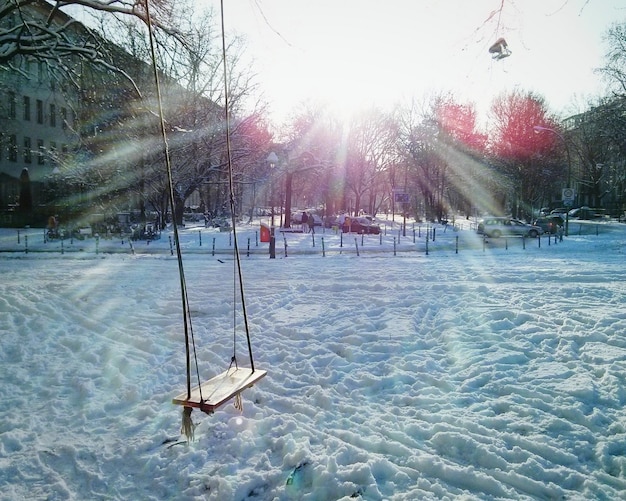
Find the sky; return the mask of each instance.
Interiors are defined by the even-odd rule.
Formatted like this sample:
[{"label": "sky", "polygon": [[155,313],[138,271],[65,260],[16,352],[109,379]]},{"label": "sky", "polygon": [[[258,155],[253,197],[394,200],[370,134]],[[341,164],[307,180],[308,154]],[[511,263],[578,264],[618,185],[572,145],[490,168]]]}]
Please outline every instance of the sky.
[{"label": "sky", "polygon": [[[348,114],[362,107],[377,106],[385,108],[448,90],[462,100],[476,103],[480,110],[485,111],[494,97],[511,89],[532,90],[545,97],[554,112],[567,115],[580,110],[587,98],[604,93],[604,85],[593,69],[603,66],[606,49],[601,37],[612,22],[626,20],[626,0],[397,0],[383,2],[376,0],[233,0],[224,2],[226,30],[244,35],[248,41],[248,55],[276,120],[282,120],[298,109],[302,102],[328,103],[340,114]],[[499,37],[504,37],[513,54],[497,62],[491,59],[488,49]],[[218,0],[198,0],[213,6],[219,12]]]},{"label": "sky", "polygon": [[[385,220],[383,236],[358,237],[327,233],[286,235],[288,258],[280,234],[276,259],[268,259],[268,243],[255,244],[259,224],[238,227],[247,308],[256,367],[269,374],[243,394],[243,411],[236,410],[232,401],[208,416],[194,409],[195,439],[188,444],[180,434],[181,408],[171,401],[185,389],[184,347],[177,261],[170,251],[170,229],[150,244],[110,238],[44,242],[41,228],[0,230],[0,500],[273,500],[277,501],[483,499],[621,499],[626,491],[626,268],[626,224],[612,221],[570,222],[570,236],[561,241],[493,239],[484,244],[463,218],[458,232],[438,225],[427,255],[425,226],[412,227],[405,238]],[[241,326],[240,307],[233,305],[234,264],[230,234],[191,225],[181,230],[181,244],[201,377],[205,380],[228,367],[232,350],[234,311]],[[238,364],[249,367],[245,345],[238,339]]]}]

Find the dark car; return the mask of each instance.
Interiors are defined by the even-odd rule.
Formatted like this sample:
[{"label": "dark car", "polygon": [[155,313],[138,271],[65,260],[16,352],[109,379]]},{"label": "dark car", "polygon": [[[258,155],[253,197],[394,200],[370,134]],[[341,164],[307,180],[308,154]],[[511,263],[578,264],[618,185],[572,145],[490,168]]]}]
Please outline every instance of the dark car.
[{"label": "dark car", "polygon": [[549,216],[556,215],[560,216],[564,219],[565,219],[567,214],[569,211],[569,209],[565,208],[556,208],[551,211],[550,212]]},{"label": "dark car", "polygon": [[380,234],[380,226],[374,223],[367,218],[363,217],[345,217],[341,228],[344,233],[352,232],[362,234]]},{"label": "dark car", "polygon": [[546,233],[555,234],[559,232],[561,228],[563,228],[565,221],[563,217],[557,214],[547,216],[538,218],[532,223],[536,226],[540,227]]},{"label": "dark car", "polygon": [[584,206],[582,207],[576,208],[569,211],[569,217],[574,218],[587,220],[592,219],[598,217],[595,211],[588,207]]}]

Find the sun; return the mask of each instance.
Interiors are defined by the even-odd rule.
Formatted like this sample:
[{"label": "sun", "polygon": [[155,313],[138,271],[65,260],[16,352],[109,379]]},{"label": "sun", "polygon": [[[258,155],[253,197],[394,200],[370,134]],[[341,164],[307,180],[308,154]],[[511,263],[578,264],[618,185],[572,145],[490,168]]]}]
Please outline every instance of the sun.
[{"label": "sun", "polygon": [[[316,65],[310,59],[299,68],[294,68],[289,72],[278,75],[266,84],[266,96],[275,116],[280,117],[281,121],[298,114],[301,109],[325,110],[331,116],[344,123],[348,123],[361,113],[372,109],[391,108],[398,94],[388,94],[384,84],[374,77],[365,75],[361,67],[356,67],[346,63],[345,68],[334,64]],[[304,72],[307,76],[302,78]]]}]

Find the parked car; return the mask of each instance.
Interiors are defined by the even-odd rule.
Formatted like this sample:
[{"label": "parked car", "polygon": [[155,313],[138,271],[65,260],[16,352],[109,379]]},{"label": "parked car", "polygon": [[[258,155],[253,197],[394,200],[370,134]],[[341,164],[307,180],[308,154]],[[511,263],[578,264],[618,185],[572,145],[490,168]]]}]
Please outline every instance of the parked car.
[{"label": "parked car", "polygon": [[570,209],[564,208],[556,208],[552,210],[549,215],[560,215],[564,220],[566,216],[569,210]]},{"label": "parked car", "polygon": [[346,218],[352,218],[353,217],[347,214],[343,213],[342,214],[329,216],[325,218],[324,224],[326,228],[333,228],[331,227],[343,228]]},{"label": "parked car", "polygon": [[203,221],[204,219],[204,215],[202,212],[198,212],[196,209],[186,208],[183,214],[183,217],[184,221],[191,221],[196,222]]},{"label": "parked car", "polygon": [[350,232],[362,234],[381,234],[380,226],[374,223],[367,218],[363,217],[350,217],[345,217],[341,226],[342,231],[346,233]]},{"label": "parked car", "polygon": [[338,221],[338,216],[332,215],[330,216],[326,216],[324,219],[323,224],[325,228],[333,228],[333,225],[334,226],[340,227],[340,223]]},{"label": "parked car", "polygon": [[544,217],[549,215],[551,211],[549,207],[541,207],[538,212],[537,217]]},{"label": "parked car", "polygon": [[477,233],[486,235],[490,237],[497,238],[503,235],[518,236],[526,236],[534,238],[544,233],[541,227],[533,225],[508,217],[488,217],[480,221],[477,228]]},{"label": "parked car", "polygon": [[533,222],[533,225],[538,226],[546,233],[555,234],[565,225],[565,219],[561,215],[555,214],[547,216],[538,218]]},{"label": "parked car", "polygon": [[[307,224],[311,225],[310,217],[313,217],[313,226],[322,226],[323,222],[321,217],[306,210],[308,219]],[[300,212],[293,213],[291,217],[291,224],[302,224],[302,211],[298,211]]]},{"label": "parked car", "polygon": [[572,218],[585,219],[583,220],[593,219],[597,217],[596,212],[588,207],[584,206],[582,207],[576,208],[569,211],[569,217]]},{"label": "parked car", "polygon": [[[312,215],[313,219],[313,225],[317,227],[318,226],[322,227],[321,226],[323,225],[323,221],[321,217],[322,216],[316,215],[318,214],[314,214]],[[308,224],[311,225],[311,221],[310,220]]]}]

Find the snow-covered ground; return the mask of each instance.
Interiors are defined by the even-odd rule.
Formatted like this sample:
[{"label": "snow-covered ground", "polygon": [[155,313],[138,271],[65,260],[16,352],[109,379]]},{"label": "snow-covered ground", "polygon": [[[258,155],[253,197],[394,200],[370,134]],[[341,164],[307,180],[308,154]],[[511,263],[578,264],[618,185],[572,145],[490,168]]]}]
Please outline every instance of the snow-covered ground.
[{"label": "snow-covered ground", "polygon": [[[256,366],[269,374],[244,394],[242,414],[230,402],[211,416],[194,410],[195,441],[187,444],[180,435],[181,409],[170,401],[185,389],[185,359],[177,262],[171,252],[168,232],[152,243],[99,239],[44,243],[42,229],[0,230],[0,500],[118,500],[209,499],[213,500],[464,499],[620,499],[626,491],[626,266],[626,224],[573,222],[564,241],[504,239],[483,243],[468,226],[456,232],[438,226],[426,253],[426,228],[408,229],[406,238],[390,228],[383,237],[342,237],[331,231],[315,235],[288,234],[286,259],[282,234],[278,237],[276,259],[268,259],[268,243],[258,243],[257,225],[238,229],[246,296]],[[227,368],[233,349],[234,272],[230,234],[191,226],[181,231],[186,279],[202,377],[209,377]],[[238,326],[237,353],[240,365],[247,365],[247,351]]]}]

